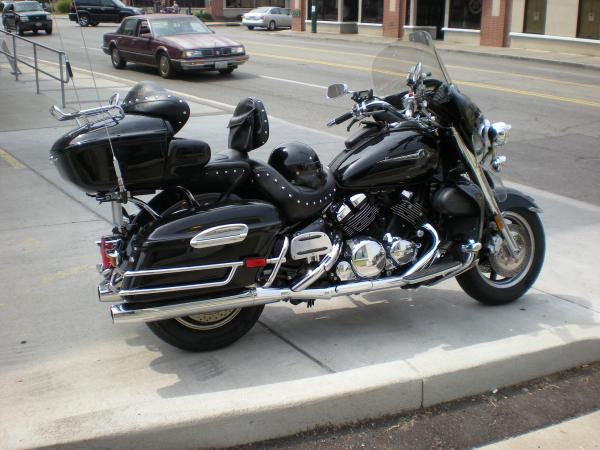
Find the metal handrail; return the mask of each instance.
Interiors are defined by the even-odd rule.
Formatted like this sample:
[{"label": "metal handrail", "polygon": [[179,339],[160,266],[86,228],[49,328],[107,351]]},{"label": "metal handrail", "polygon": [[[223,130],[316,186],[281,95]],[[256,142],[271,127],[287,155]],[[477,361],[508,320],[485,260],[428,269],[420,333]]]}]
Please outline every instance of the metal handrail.
[{"label": "metal handrail", "polygon": [[[64,85],[68,83],[71,77],[71,71],[68,57],[65,51],[55,49],[23,37],[17,36],[16,34],[0,30],[0,32],[12,39],[12,54],[0,47],[0,53],[6,56],[9,60],[14,71],[15,79],[18,82],[19,76],[18,62],[34,69],[36,82],[36,93],[40,95],[39,80],[39,72],[60,82],[61,86],[62,108],[66,107],[65,96],[65,90]],[[37,53],[38,46],[39,47],[58,55],[58,64],[60,71],[60,76],[55,75],[40,68],[38,64]],[[23,58],[19,58],[16,51],[17,45],[17,39],[28,43],[33,46],[33,64]]]}]

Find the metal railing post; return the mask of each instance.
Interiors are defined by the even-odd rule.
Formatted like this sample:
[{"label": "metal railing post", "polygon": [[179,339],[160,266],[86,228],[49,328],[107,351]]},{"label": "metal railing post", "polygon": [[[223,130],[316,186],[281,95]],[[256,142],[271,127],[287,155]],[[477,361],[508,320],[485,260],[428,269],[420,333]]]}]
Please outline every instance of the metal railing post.
[{"label": "metal railing post", "polygon": [[66,106],[65,96],[64,83],[63,61],[63,60],[63,52],[59,53],[59,57],[60,77],[61,89],[62,107],[65,108]]},{"label": "metal railing post", "polygon": [[13,58],[14,64],[15,78],[17,82],[18,80],[18,74],[19,72],[17,64],[16,44],[16,36],[14,35],[12,36],[13,50]]},{"label": "metal railing post", "polygon": [[34,43],[33,49],[33,53],[35,70],[36,88],[36,93],[40,95],[39,82],[38,64],[37,57],[37,47]]}]

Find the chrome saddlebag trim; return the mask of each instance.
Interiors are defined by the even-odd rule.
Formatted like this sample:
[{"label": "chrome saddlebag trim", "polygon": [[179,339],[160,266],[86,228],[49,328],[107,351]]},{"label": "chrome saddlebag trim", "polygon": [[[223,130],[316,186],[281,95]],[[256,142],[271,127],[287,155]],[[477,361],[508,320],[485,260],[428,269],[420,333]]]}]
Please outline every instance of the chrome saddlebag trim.
[{"label": "chrome saddlebag trim", "polygon": [[190,245],[194,248],[200,249],[209,247],[234,244],[244,241],[248,234],[248,226],[245,224],[228,224],[210,228],[199,233],[190,240]]}]

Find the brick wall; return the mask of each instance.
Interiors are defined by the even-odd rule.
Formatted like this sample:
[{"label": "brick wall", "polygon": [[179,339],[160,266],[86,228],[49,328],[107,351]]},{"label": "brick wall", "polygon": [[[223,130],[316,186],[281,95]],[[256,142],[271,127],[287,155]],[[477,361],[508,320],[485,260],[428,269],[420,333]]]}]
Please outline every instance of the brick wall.
[{"label": "brick wall", "polygon": [[307,0],[290,0],[290,7],[292,10],[292,31],[306,31],[306,22],[305,22],[307,14]]},{"label": "brick wall", "polygon": [[512,0],[483,0],[481,28],[480,35],[480,44],[483,46],[509,47],[509,36],[512,13]]},{"label": "brick wall", "polygon": [[384,10],[383,19],[383,35],[386,37],[402,38],[404,31],[404,27],[406,7],[406,0],[384,0],[383,5]]}]

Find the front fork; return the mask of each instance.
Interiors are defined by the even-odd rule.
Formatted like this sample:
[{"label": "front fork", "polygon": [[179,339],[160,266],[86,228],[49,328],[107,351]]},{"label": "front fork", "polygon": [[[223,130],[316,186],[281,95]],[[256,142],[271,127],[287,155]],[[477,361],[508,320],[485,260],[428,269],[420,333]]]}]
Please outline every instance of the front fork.
[{"label": "front fork", "polygon": [[470,174],[476,179],[472,180],[480,187],[483,193],[485,202],[488,209],[492,215],[499,231],[500,231],[509,252],[514,259],[521,253],[509,229],[506,225],[502,212],[497,204],[493,190],[489,184],[484,172],[473,153],[469,149],[455,128],[452,128],[453,135],[457,143],[459,149],[468,166]]}]

